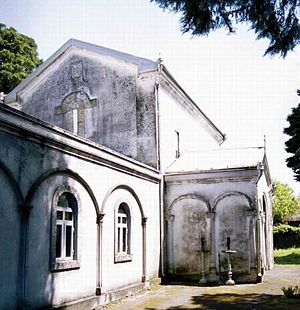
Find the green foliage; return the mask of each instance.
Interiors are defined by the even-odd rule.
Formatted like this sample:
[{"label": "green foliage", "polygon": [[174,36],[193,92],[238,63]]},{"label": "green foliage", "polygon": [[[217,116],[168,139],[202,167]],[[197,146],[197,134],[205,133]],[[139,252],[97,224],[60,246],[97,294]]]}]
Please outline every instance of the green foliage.
[{"label": "green foliage", "polygon": [[[280,233],[285,234],[291,232],[300,233],[300,227],[296,227],[285,224],[280,224],[276,226],[274,226],[273,231],[273,233]],[[300,240],[299,241],[300,243]]]},{"label": "green foliage", "polygon": [[190,32],[194,35],[208,35],[210,32],[220,28],[225,28],[231,33],[235,32],[235,24],[242,23],[247,23],[255,31],[258,39],[266,38],[271,42],[265,53],[270,55],[279,54],[284,57],[300,43],[300,26],[298,17],[299,11],[299,0],[206,0],[202,1],[196,0],[149,0],[155,2],[163,9],[167,9],[172,12],[181,13],[180,23],[182,32]]},{"label": "green foliage", "polygon": [[7,93],[9,92],[31,73],[34,68],[41,64],[42,60],[38,58],[37,47],[35,41],[31,38],[19,33],[13,28],[8,28],[3,24],[0,23],[0,91]]},{"label": "green foliage", "polygon": [[285,297],[288,298],[295,298],[300,299],[300,286],[299,288],[296,284],[296,286],[292,287],[294,286],[288,286],[287,288],[283,287],[281,289],[283,292]]},{"label": "green foliage", "polygon": [[[287,152],[290,153],[295,154],[287,159],[286,162],[287,162],[287,166],[292,169],[295,174],[295,179],[300,182],[300,102],[296,108],[292,108],[292,112],[289,116],[288,114],[287,120],[290,124],[290,126],[284,129],[284,133],[292,137],[285,143]],[[298,89],[298,94],[300,97],[300,92]]]},{"label": "green foliage", "polygon": [[273,200],[273,215],[274,223],[275,225],[284,222],[288,216],[290,216],[296,213],[298,209],[298,201],[293,192],[292,188],[289,186],[278,181],[275,181],[274,195]]},{"label": "green foliage", "polygon": [[300,227],[294,227],[289,225],[279,224],[281,225],[274,226],[273,230],[274,248],[281,249],[285,249],[295,247],[300,247]]}]

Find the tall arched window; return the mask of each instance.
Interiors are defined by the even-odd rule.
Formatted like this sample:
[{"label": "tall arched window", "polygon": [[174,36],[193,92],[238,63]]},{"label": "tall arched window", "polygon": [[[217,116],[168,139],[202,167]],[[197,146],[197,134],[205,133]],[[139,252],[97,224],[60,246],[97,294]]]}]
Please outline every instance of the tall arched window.
[{"label": "tall arched window", "polygon": [[131,250],[131,218],[129,206],[123,202],[117,206],[115,222],[115,262],[120,262],[129,261],[132,259]]},{"label": "tall arched window", "polygon": [[71,259],[76,258],[76,242],[77,244],[76,235],[77,215],[76,208],[77,203],[75,197],[71,193],[65,192],[60,195],[57,203],[56,212],[56,259]]},{"label": "tall arched window", "polygon": [[74,194],[71,189],[67,190],[64,188],[60,188],[55,195],[52,214],[52,234],[51,257],[51,271],[67,269],[79,268],[78,241],[78,202]]}]

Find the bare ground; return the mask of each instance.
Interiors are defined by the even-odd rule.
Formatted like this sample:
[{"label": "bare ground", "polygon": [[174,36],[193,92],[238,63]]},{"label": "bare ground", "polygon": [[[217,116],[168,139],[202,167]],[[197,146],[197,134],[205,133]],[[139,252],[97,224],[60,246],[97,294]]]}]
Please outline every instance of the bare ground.
[{"label": "bare ground", "polygon": [[224,285],[211,287],[207,287],[180,285],[155,285],[150,290],[103,307],[102,309],[113,310],[175,310],[192,309],[219,310],[236,309],[240,310],[255,309],[257,310],[266,309],[280,310],[279,309],[300,310],[300,299],[286,298],[283,294],[281,288],[291,285],[296,285],[300,286],[300,265],[276,265],[273,270],[269,271],[265,274],[264,282],[259,284],[241,284],[233,286],[228,286]]}]

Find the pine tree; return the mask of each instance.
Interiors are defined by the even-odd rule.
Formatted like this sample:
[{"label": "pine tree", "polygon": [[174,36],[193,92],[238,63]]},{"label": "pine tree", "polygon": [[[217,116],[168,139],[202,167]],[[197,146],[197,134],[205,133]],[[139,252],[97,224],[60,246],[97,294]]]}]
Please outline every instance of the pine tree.
[{"label": "pine tree", "polygon": [[300,43],[300,29],[299,18],[300,4],[299,0],[206,0],[202,1],[198,0],[149,0],[156,3],[163,9],[167,9],[172,12],[181,13],[180,23],[182,32],[190,32],[194,35],[208,35],[210,32],[220,28],[225,28],[231,33],[235,32],[235,25],[241,23],[246,23],[256,32],[258,40],[264,38],[269,40],[270,44],[265,53],[270,55],[279,54],[284,57]]},{"label": "pine tree", "polygon": [[[290,126],[284,129],[284,133],[292,137],[285,143],[287,152],[290,153],[294,154],[294,155],[286,159],[287,165],[288,167],[292,168],[295,174],[295,179],[300,182],[300,102],[296,108],[292,108],[292,112],[289,116],[288,114],[287,120],[290,124]],[[300,90],[296,91],[300,97]]]}]

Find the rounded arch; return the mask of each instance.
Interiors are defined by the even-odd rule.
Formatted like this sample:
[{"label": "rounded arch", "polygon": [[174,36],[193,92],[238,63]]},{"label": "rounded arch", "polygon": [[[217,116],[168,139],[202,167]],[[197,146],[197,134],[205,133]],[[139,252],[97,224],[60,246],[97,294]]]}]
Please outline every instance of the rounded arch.
[{"label": "rounded arch", "polygon": [[253,203],[249,196],[241,192],[237,191],[231,191],[233,192],[229,192],[222,194],[216,198],[216,199],[213,204],[212,210],[213,212],[220,201],[227,197],[234,196],[240,196],[244,198],[245,198],[249,205],[249,209],[253,209],[254,207]]},{"label": "rounded arch", "polygon": [[124,184],[118,184],[120,185],[116,185],[111,188],[110,189],[106,194],[103,200],[101,207],[101,214],[104,214],[104,209],[106,205],[106,203],[111,194],[115,191],[121,189],[128,191],[135,199],[137,203],[138,204],[142,219],[146,219],[142,205],[138,196],[134,190],[129,186]]},{"label": "rounded arch", "polygon": [[71,109],[76,109],[74,108],[80,109],[85,108],[86,105],[92,105],[92,106],[96,105],[96,98],[91,98],[91,97],[87,88],[83,89],[72,92],[65,96],[65,97],[62,102],[61,108],[61,112],[65,112]]},{"label": "rounded arch", "polygon": [[72,200],[75,199],[76,201],[76,203],[71,205],[76,205],[75,210],[80,213],[82,208],[81,198],[80,197],[77,191],[73,187],[65,185],[59,185],[54,192],[53,198],[53,205],[57,206],[58,204],[59,198],[60,198],[62,194],[71,194],[71,196],[73,196]]},{"label": "rounded arch", "polygon": [[23,203],[24,199],[23,195],[21,191],[18,183],[13,174],[7,166],[0,160],[0,170],[3,171],[12,186],[13,190],[15,191],[17,200],[20,205]]},{"label": "rounded arch", "polygon": [[77,181],[85,188],[93,202],[95,209],[97,215],[98,215],[100,210],[99,207],[98,203],[94,194],[87,182],[78,174],[73,171],[69,169],[63,168],[56,168],[48,171],[39,176],[37,180],[33,183],[28,192],[25,198],[25,206],[29,207],[31,201],[35,193],[39,187],[44,181],[53,176],[58,175],[64,175],[69,177]]},{"label": "rounded arch", "polygon": [[209,202],[207,198],[202,195],[196,194],[184,194],[186,195],[182,195],[173,200],[169,207],[167,208],[166,212],[166,216],[171,215],[172,208],[173,208],[176,203],[182,200],[187,199],[194,199],[203,201],[207,208],[210,213],[211,211],[211,210]]}]

